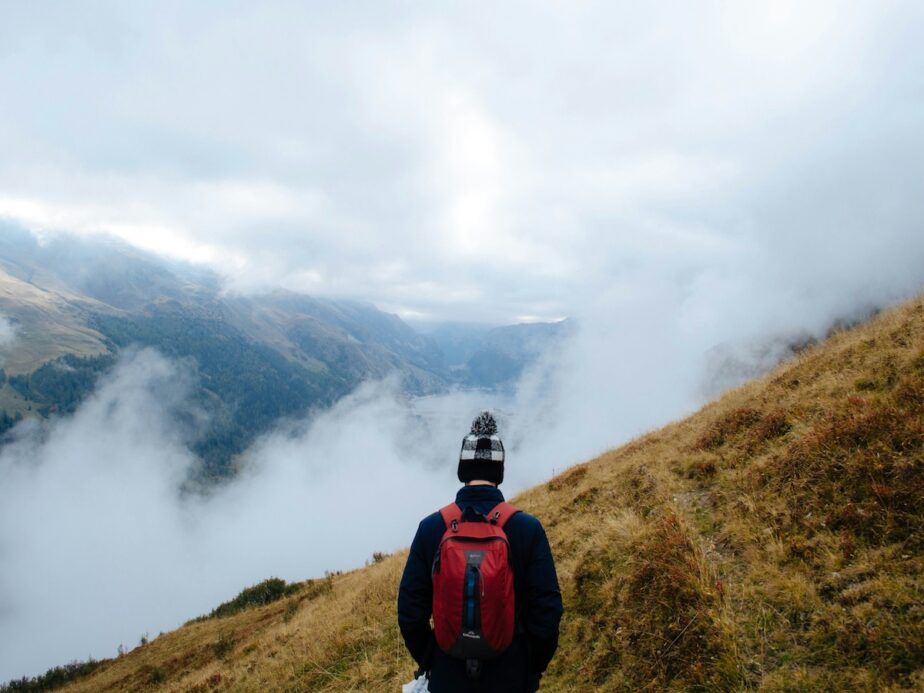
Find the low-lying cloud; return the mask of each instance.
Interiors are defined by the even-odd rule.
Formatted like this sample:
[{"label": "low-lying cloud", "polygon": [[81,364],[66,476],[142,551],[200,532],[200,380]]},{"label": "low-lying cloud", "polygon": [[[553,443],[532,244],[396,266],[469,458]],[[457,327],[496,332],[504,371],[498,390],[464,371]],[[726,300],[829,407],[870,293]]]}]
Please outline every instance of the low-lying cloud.
[{"label": "low-lying cloud", "polygon": [[[9,345],[14,340],[16,332],[14,326],[10,320],[4,316],[0,314],[0,348]],[[0,366],[2,366],[2,355],[0,355]]]},{"label": "low-lying cloud", "polygon": [[241,588],[272,575],[297,580],[359,565],[375,551],[391,551],[407,543],[418,519],[431,510],[434,499],[450,496],[454,485],[450,467],[463,431],[443,429],[439,399],[428,403],[430,428],[420,426],[415,412],[389,382],[366,385],[313,422],[290,425],[263,439],[251,452],[245,469],[235,481],[205,497],[178,493],[192,459],[175,416],[184,409],[191,381],[183,368],[148,350],[126,355],[73,417],[57,421],[47,430],[26,424],[0,454],[0,655],[0,679],[27,674],[76,658],[111,656],[120,643],[133,647],[142,635],[173,628],[236,594]]}]

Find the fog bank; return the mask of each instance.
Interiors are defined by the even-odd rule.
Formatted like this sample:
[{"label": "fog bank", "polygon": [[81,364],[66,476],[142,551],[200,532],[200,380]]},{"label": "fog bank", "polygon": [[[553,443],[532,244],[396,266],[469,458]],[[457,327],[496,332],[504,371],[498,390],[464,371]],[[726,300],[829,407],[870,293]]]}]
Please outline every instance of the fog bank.
[{"label": "fog bank", "polygon": [[36,673],[76,658],[113,656],[119,643],[132,648],[142,635],[170,629],[234,596],[242,588],[272,575],[298,580],[360,565],[375,551],[392,551],[408,543],[417,521],[454,490],[454,453],[464,431],[443,427],[443,401],[429,402],[431,427],[420,427],[419,417],[391,382],[366,385],[313,422],[292,423],[257,443],[238,479],[207,497],[180,495],[179,488],[193,460],[185,447],[178,415],[185,410],[190,376],[180,367],[150,350],[127,354],[73,417],[56,421],[47,431],[28,423],[16,429],[16,438],[0,455],[0,679]]}]

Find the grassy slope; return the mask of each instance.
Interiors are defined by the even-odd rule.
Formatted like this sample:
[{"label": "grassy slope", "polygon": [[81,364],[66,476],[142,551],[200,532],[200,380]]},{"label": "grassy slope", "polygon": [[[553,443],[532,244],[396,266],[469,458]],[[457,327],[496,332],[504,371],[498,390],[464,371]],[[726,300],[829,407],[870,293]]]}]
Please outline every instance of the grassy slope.
[{"label": "grassy slope", "polygon": [[[731,392],[694,415],[575,468],[513,500],[543,520],[556,553],[566,608],[560,649],[544,681],[544,690],[721,690],[924,689],[924,341],[924,299],[918,299],[856,330],[841,333],[767,377]],[[405,555],[398,554],[366,568],[315,583],[290,599],[223,619],[195,623],[163,636],[102,667],[72,690],[396,690],[414,669],[401,644],[394,617],[396,590]]]},{"label": "grassy slope", "polygon": [[108,352],[102,335],[86,326],[85,321],[78,308],[112,310],[84,297],[71,294],[62,289],[58,291],[45,290],[11,275],[0,269],[0,315],[15,319],[17,330],[15,339],[7,345],[0,346],[0,363],[9,374],[29,373],[47,362],[68,354],[80,356],[92,356]]}]

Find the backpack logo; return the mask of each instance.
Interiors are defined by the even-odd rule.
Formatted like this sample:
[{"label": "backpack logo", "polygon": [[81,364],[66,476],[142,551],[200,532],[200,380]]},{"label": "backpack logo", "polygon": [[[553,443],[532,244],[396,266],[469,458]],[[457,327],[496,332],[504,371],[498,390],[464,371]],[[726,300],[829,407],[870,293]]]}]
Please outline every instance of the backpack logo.
[{"label": "backpack logo", "polygon": [[462,521],[461,509],[454,503],[441,510],[446,528],[433,564],[433,618],[437,643],[444,652],[459,659],[491,659],[503,652],[512,642],[515,624],[514,576],[509,560],[509,545],[503,525],[517,510],[505,502],[496,506],[483,521]]}]

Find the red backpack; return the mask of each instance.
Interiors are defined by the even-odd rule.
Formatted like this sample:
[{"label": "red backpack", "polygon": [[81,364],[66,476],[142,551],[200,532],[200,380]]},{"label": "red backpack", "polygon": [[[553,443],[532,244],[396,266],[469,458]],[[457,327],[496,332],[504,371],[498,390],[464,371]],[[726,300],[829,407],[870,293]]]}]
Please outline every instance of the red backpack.
[{"label": "red backpack", "polygon": [[436,642],[444,652],[459,659],[478,660],[494,658],[506,649],[513,640],[515,620],[514,576],[509,560],[509,544],[503,527],[517,509],[502,501],[483,520],[463,521],[461,509],[454,502],[439,510],[446,525],[432,568],[433,595],[433,616]]}]

